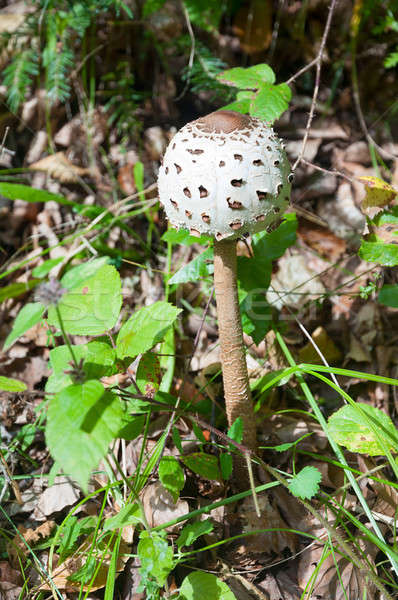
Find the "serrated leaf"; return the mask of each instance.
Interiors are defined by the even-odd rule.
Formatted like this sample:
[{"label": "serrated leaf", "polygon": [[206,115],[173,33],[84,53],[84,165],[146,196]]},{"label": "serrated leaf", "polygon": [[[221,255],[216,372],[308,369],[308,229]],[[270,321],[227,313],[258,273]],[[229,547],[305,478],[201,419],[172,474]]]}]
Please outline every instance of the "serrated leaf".
[{"label": "serrated leaf", "polygon": [[362,176],[358,178],[365,185],[366,195],[362,203],[362,208],[365,209],[371,207],[382,207],[388,204],[397,196],[398,192],[395,188],[380,178],[373,176]]},{"label": "serrated leaf", "polygon": [[82,384],[71,385],[52,398],[49,403],[47,418],[46,435],[46,442],[52,455],[66,473],[78,482],[85,492],[86,491],[91,472],[105,455],[110,443],[117,434],[120,428],[124,412],[122,404],[118,397],[111,393],[105,391],[101,383],[96,380],[91,380]]},{"label": "serrated leaf", "polygon": [[392,244],[376,241],[370,240],[363,240],[358,252],[359,257],[369,262],[372,262],[391,267],[398,265],[398,244]]},{"label": "serrated leaf", "polygon": [[389,307],[398,308],[398,284],[385,284],[380,290],[378,296],[378,301],[382,304]]},{"label": "serrated leaf", "polygon": [[240,89],[251,89],[255,90],[260,88],[265,83],[273,84],[275,81],[275,74],[271,67],[266,64],[259,64],[248,68],[237,67],[223,71],[217,75],[217,79],[223,83],[231,84]]},{"label": "serrated leaf", "polygon": [[24,382],[14,379],[3,376],[0,375],[0,390],[16,393],[17,392],[22,392],[26,390],[28,386]]},{"label": "serrated leaf", "polygon": [[372,456],[384,454],[383,443],[390,449],[398,450],[398,442],[397,431],[391,419],[382,411],[371,405],[363,403],[357,403],[355,407],[349,404],[345,405],[329,417],[328,424],[330,434],[336,442],[346,447],[352,452],[364,453]]},{"label": "serrated leaf", "polygon": [[322,476],[320,472],[317,468],[310,466],[305,467],[291,479],[288,484],[288,487],[290,491],[294,496],[305,499],[310,499],[318,493]]},{"label": "serrated leaf", "polygon": [[212,480],[222,480],[217,457],[213,455],[202,453],[191,453],[193,454],[181,456],[182,461],[190,470],[207,479]]},{"label": "serrated leaf", "polygon": [[173,558],[173,549],[163,537],[155,532],[151,532],[143,531],[140,535],[140,540],[137,547],[137,552],[141,565],[140,572],[147,577],[149,575],[157,580],[158,586],[163,586],[168,576],[174,565]]},{"label": "serrated leaf", "polygon": [[4,344],[4,351],[11,347],[12,344],[27,331],[30,329],[40,321],[46,309],[41,303],[28,303],[20,310],[15,320],[11,331],[7,337]]},{"label": "serrated leaf", "polygon": [[185,480],[184,472],[177,459],[172,456],[163,456],[159,464],[159,478],[162,484],[171,494],[175,503],[177,502],[180,491],[184,488]]},{"label": "serrated leaf", "polygon": [[172,326],[181,310],[167,302],[159,301],[150,306],[142,308],[135,313],[130,318],[121,328],[118,335],[116,344],[117,348],[117,356],[121,359],[128,357],[132,358],[151,349],[157,343],[162,340],[168,329]]},{"label": "serrated leaf", "polygon": [[[116,372],[115,361],[115,350],[105,342],[94,341],[87,344],[76,345],[72,345],[72,349],[75,357],[78,363],[83,359],[83,371],[87,380],[92,379],[98,379],[104,376],[110,376]],[[68,345],[63,345],[55,348],[50,351],[50,366],[53,371],[46,384],[46,393],[56,393],[68,386],[74,383],[72,375],[64,372],[72,369],[71,363],[72,359]]]},{"label": "serrated leaf", "polygon": [[287,110],[291,99],[291,91],[288,85],[284,83],[277,85],[272,85],[268,83],[264,83],[252,100],[250,108],[250,115],[272,123],[281,116],[281,114]]},{"label": "serrated leaf", "polygon": [[[103,265],[92,276],[75,286],[65,293],[57,306],[61,316],[66,332],[75,335],[100,335],[113,328],[118,319],[122,302],[120,277],[115,267],[108,265]],[[60,329],[56,307],[50,306],[48,313],[48,323]]]},{"label": "serrated leaf", "polygon": [[193,544],[200,536],[210,533],[213,529],[213,524],[210,519],[207,519],[203,521],[197,521],[191,524],[186,525],[182,530],[179,536],[176,541],[176,543],[179,549],[185,546],[189,546]]},{"label": "serrated leaf", "polygon": [[61,278],[60,282],[63,287],[69,290],[73,289],[84,283],[88,279],[92,277],[95,273],[105,265],[109,263],[109,259],[106,255],[83,263],[72,268]]},{"label": "serrated leaf", "polygon": [[186,283],[184,282],[197,281],[213,274],[214,270],[213,259],[213,248],[209,248],[196,257],[186,265],[177,271],[168,281],[169,284]]},{"label": "serrated leaf", "polygon": [[185,577],[180,588],[179,600],[236,600],[236,596],[223,581],[212,574],[201,571],[197,571],[191,573]]}]

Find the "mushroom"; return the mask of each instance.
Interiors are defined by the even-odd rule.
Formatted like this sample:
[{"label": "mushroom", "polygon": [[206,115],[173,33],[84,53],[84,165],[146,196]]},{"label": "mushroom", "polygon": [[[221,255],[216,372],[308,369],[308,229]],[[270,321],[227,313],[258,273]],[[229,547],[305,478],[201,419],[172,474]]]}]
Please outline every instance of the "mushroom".
[{"label": "mushroom", "polygon": [[219,110],[185,125],[173,138],[165,153],[158,180],[159,198],[172,225],[178,228],[188,228],[192,235],[206,234],[214,237],[214,279],[226,409],[229,426],[241,416],[244,429],[242,443],[254,452],[257,447],[255,422],[246,362],[237,290],[236,240],[244,234],[271,229],[289,202],[292,176],[287,158],[280,141],[270,126],[259,119],[228,110]]}]

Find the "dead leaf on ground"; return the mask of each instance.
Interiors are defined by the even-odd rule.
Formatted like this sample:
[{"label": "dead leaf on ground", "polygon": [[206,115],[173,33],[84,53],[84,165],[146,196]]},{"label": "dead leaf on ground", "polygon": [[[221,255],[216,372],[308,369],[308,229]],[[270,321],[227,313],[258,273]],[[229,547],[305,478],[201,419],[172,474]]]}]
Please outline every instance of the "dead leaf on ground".
[{"label": "dead leaf on ground", "polygon": [[43,171],[53,178],[65,183],[77,183],[81,177],[92,174],[91,173],[90,169],[76,166],[68,159],[64,152],[60,152],[48,156],[28,166],[30,170]]},{"label": "dead leaf on ground", "polygon": [[[313,340],[328,363],[334,364],[339,362],[342,358],[342,354],[340,350],[322,326],[318,326],[311,335]],[[305,363],[310,363],[321,364],[322,360],[313,344],[309,341],[304,347],[299,350],[299,361]]]},{"label": "dead leaf on ground", "polygon": [[331,262],[337,262],[346,250],[346,242],[341,238],[337,236],[330,230],[313,224],[301,223],[300,223],[298,231],[298,235],[306,244],[317,252],[323,257],[327,258]]},{"label": "dead leaf on ground", "polygon": [[[375,600],[375,586],[367,580],[363,572],[356,567],[341,554],[334,542],[334,554],[324,544],[313,544],[303,553],[298,566],[298,583],[303,590],[308,588],[311,582],[312,594],[307,598],[313,600],[332,598],[334,600],[357,600],[365,597],[369,600]],[[370,564],[374,566],[374,557],[379,548],[366,544],[366,549],[362,548]],[[360,541],[361,546],[365,545]]]},{"label": "dead leaf on ground", "polygon": [[71,506],[77,502],[80,496],[80,491],[78,487],[74,485],[66,476],[57,476],[53,485],[49,487],[41,494],[39,498],[33,514],[33,518],[38,521],[44,520],[49,516],[64,509],[65,508]]},{"label": "dead leaf on ground", "polygon": [[19,534],[16,534],[12,540],[7,543],[7,552],[12,566],[17,568],[19,565],[18,557],[25,557],[29,552],[29,546],[35,546],[37,543],[42,542],[50,536],[56,525],[55,521],[47,521],[35,529],[28,529],[21,525],[18,528]]},{"label": "dead leaf on ground", "polygon": [[150,527],[155,527],[161,525],[186,514],[189,512],[189,506],[187,502],[179,498],[175,504],[172,497],[159,481],[146,487],[141,495],[145,515],[147,522]]}]

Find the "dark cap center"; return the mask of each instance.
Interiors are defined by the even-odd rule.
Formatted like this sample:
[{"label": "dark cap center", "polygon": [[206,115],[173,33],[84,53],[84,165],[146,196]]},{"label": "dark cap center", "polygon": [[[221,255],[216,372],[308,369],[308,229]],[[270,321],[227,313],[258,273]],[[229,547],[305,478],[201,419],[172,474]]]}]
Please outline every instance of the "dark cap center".
[{"label": "dark cap center", "polygon": [[230,133],[235,130],[244,129],[250,126],[251,117],[231,110],[219,110],[221,111],[216,111],[195,121],[202,131],[207,132],[217,132]]}]

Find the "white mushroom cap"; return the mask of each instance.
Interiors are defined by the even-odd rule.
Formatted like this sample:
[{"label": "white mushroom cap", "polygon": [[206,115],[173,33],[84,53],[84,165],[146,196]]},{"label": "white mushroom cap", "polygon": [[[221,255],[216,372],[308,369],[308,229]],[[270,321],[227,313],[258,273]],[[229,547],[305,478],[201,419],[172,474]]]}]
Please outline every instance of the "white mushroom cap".
[{"label": "white mushroom cap", "polygon": [[270,126],[258,119],[232,111],[222,110],[210,114],[186,125],[174,136],[167,149],[160,169],[158,182],[159,198],[171,223],[178,228],[188,228],[193,235],[208,234],[218,240],[240,236],[244,233],[254,233],[268,228],[277,222],[289,201],[292,175],[285,151]]}]

